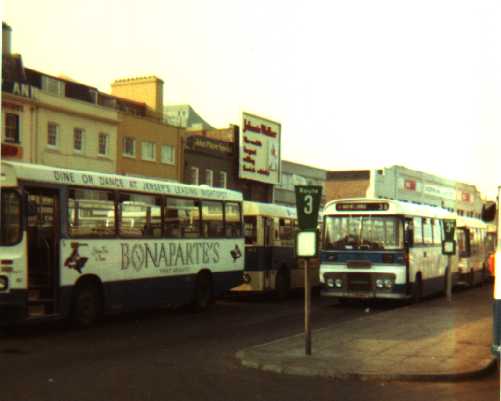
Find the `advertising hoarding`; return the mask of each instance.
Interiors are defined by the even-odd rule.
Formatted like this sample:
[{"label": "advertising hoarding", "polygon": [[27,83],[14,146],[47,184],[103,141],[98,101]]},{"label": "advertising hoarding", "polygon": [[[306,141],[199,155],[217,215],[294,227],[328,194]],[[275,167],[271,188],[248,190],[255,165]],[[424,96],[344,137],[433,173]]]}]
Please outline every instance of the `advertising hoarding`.
[{"label": "advertising hoarding", "polygon": [[280,179],[281,152],[281,124],[247,113],[243,113],[243,122],[241,132],[239,138],[239,178],[251,180],[277,185]]}]

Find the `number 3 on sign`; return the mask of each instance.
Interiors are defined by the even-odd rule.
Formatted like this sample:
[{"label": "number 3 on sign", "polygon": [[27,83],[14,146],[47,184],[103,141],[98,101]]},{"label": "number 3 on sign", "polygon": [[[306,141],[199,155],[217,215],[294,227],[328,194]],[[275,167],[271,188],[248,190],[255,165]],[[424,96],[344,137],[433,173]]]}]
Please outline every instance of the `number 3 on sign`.
[{"label": "number 3 on sign", "polygon": [[308,215],[309,215],[312,213],[313,209],[313,199],[312,195],[308,194],[309,195],[305,195],[304,202],[305,200],[304,213]]}]

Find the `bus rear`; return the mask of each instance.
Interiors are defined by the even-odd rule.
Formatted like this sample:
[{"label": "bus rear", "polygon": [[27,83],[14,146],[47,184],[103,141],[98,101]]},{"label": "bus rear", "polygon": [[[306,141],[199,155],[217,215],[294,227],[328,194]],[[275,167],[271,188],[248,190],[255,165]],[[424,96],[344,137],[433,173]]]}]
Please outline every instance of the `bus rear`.
[{"label": "bus rear", "polygon": [[26,233],[23,229],[22,199],[18,188],[15,172],[12,167],[2,163],[0,170],[0,326],[9,324],[23,318],[26,308],[27,281],[26,276],[26,237]]}]

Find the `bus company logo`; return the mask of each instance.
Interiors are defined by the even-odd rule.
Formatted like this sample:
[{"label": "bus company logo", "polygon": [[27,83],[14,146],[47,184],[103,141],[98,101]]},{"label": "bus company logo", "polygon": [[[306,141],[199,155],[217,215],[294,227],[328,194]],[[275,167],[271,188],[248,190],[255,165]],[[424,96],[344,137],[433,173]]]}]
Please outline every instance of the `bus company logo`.
[{"label": "bus company logo", "polygon": [[64,265],[69,268],[77,271],[81,274],[84,267],[88,259],[89,258],[80,256],[79,251],[79,247],[82,246],[82,247],[87,246],[87,244],[83,244],[76,242],[71,243],[72,252],[69,257],[65,260]]},{"label": "bus company logo", "polygon": [[238,244],[237,246],[236,244],[234,249],[230,251],[230,253],[233,259],[234,264],[242,255],[240,248],[239,249]]}]

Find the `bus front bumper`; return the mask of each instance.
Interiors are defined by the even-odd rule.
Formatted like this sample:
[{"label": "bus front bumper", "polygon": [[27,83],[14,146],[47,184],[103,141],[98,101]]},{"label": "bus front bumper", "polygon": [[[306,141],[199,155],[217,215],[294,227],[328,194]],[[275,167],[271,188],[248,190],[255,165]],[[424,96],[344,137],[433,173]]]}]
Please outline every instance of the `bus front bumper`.
[{"label": "bus front bumper", "polygon": [[323,287],[321,290],[321,296],[326,297],[342,298],[359,299],[397,299],[402,300],[409,299],[410,295],[403,292],[387,292],[374,290],[370,291],[346,291]]}]

